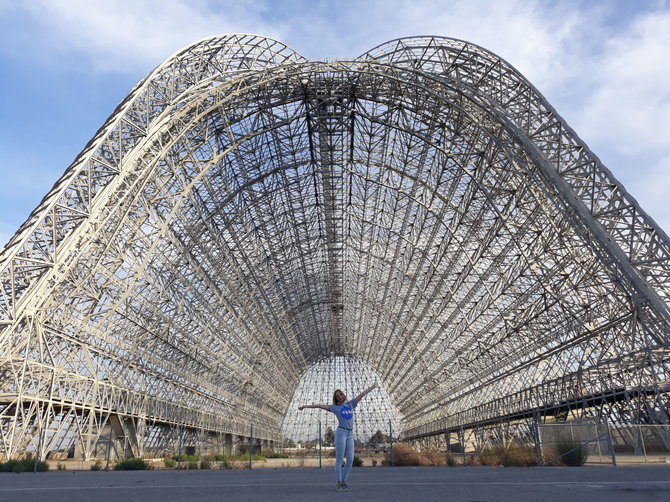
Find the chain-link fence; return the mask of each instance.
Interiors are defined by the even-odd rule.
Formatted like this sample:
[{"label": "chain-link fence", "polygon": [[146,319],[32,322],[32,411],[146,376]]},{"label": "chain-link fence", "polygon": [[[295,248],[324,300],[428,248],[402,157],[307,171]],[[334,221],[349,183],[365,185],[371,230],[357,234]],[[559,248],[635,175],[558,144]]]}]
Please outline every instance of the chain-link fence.
[{"label": "chain-link fence", "polygon": [[615,452],[620,461],[643,462],[670,462],[670,425],[631,425],[622,427],[611,427],[610,430],[612,437]]},{"label": "chain-link fence", "polygon": [[575,449],[583,453],[586,463],[613,463],[613,459],[610,434],[607,425],[594,423],[572,423],[549,424],[538,424],[539,452],[544,462],[561,461],[561,455],[570,455]]},{"label": "chain-link fence", "polygon": [[539,451],[545,461],[551,461],[568,452],[573,448],[583,450],[587,463],[631,463],[670,462],[670,425],[633,425],[615,426],[599,423],[569,422],[567,423],[538,425]]}]

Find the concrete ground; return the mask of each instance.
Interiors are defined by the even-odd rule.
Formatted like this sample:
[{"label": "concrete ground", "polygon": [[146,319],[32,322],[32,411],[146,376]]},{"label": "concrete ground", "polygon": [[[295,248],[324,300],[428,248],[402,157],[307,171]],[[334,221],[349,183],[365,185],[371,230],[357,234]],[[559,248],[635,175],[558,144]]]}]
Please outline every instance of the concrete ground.
[{"label": "concrete ground", "polygon": [[335,493],[333,469],[304,468],[286,469],[179,471],[55,471],[44,473],[0,473],[0,502],[131,501],[155,502],[184,501],[314,501],[343,499],[376,502],[406,501],[419,502],[439,501],[462,502],[573,502],[670,501],[670,465],[661,465],[514,468],[494,467],[400,467],[354,468],[350,479],[351,493]]}]

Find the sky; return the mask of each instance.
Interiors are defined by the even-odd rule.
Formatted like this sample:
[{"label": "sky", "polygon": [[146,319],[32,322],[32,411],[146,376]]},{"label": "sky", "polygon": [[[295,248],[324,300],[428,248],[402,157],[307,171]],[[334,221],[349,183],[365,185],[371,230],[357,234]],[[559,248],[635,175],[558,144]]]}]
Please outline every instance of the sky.
[{"label": "sky", "polygon": [[253,33],[279,39],[308,58],[353,58],[389,40],[407,36],[438,35],[465,40],[489,49],[520,70],[538,89],[646,211],[668,233],[670,227],[670,0],[456,0],[452,1],[392,0],[342,1],[263,0],[247,1],[165,0],[0,0],[0,248],[4,245],[59,178],[122,99],[149,72],[182,47],[208,36],[224,33]]}]

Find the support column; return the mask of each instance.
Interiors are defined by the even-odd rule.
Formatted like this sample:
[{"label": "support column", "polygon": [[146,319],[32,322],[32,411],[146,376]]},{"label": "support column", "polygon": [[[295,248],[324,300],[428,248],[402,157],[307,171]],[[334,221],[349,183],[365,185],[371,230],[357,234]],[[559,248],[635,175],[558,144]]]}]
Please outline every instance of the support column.
[{"label": "support column", "polygon": [[227,455],[232,455],[233,453],[233,435],[228,433],[224,434],[224,453]]}]

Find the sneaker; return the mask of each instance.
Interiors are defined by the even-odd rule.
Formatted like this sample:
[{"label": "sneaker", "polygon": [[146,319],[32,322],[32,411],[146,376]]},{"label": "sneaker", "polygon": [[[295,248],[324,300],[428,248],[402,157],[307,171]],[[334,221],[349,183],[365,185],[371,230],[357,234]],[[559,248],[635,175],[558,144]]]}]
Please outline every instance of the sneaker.
[{"label": "sneaker", "polygon": [[347,492],[351,491],[351,489],[347,484],[346,482],[343,482],[341,486],[342,487],[342,491],[347,491]]},{"label": "sneaker", "polygon": [[336,489],[336,491],[345,491],[344,485],[342,483],[338,483]]}]

